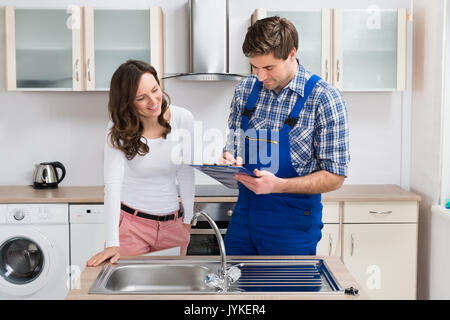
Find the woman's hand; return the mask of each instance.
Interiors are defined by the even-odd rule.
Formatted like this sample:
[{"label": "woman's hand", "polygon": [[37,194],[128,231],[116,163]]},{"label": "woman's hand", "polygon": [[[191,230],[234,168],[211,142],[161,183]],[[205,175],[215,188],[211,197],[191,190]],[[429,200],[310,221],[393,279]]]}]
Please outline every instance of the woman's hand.
[{"label": "woman's hand", "polygon": [[120,256],[119,251],[119,247],[113,246],[115,247],[110,247],[106,248],[101,252],[98,253],[89,259],[86,264],[89,267],[94,267],[99,265],[103,262],[108,259],[110,259],[110,263],[115,263],[119,260]]},{"label": "woman's hand", "polygon": [[190,234],[191,228],[191,224],[183,224],[184,226],[189,232]]}]

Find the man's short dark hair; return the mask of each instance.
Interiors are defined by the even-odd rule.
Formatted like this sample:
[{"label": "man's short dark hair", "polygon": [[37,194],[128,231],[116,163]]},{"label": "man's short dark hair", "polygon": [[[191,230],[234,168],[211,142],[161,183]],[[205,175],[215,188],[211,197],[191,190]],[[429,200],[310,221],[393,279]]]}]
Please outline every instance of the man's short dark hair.
[{"label": "man's short dark hair", "polygon": [[274,16],[258,20],[251,26],[249,27],[242,47],[244,55],[247,57],[251,57],[259,55],[273,53],[275,58],[284,60],[288,58],[290,52],[295,48],[298,50],[298,33],[294,25],[287,19]]}]

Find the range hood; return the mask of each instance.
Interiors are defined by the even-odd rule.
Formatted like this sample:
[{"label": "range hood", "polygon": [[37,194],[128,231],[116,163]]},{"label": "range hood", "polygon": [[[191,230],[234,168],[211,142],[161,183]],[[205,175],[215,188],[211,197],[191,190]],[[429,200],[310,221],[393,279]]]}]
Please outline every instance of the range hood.
[{"label": "range hood", "polygon": [[165,76],[164,78],[177,78],[181,80],[213,81],[228,80],[241,80],[247,75],[229,74],[228,39],[228,0],[189,0],[189,22],[190,28],[189,51],[190,57],[189,70],[191,72]]}]

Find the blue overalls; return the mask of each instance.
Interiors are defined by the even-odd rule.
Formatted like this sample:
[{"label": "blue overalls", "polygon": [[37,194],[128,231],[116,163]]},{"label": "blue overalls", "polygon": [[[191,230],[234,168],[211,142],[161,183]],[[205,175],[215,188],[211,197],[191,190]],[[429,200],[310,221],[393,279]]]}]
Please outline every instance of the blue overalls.
[{"label": "blue overalls", "polygon": [[[230,255],[315,255],[317,243],[321,239],[322,219],[322,211],[321,194],[297,194],[277,193],[257,195],[239,182],[239,196],[225,237],[226,253]],[[261,88],[262,82],[257,81],[253,88],[243,113],[241,127],[244,133],[245,143],[244,167],[253,172],[254,168],[270,171],[280,178],[288,178],[299,176],[291,163],[289,132],[295,125],[306,100],[320,78],[314,74],[307,82],[305,86],[304,97],[299,97],[293,109],[287,118],[281,131],[277,131],[248,129],[248,124]]]}]

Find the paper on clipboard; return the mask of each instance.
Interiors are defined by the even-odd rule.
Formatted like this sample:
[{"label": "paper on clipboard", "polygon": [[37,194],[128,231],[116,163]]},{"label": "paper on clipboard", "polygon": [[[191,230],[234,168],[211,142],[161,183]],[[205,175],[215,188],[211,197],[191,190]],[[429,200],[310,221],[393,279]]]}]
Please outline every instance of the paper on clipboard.
[{"label": "paper on clipboard", "polygon": [[238,173],[242,173],[247,174],[251,176],[256,177],[254,174],[247,169],[241,166],[219,165],[212,164],[196,165],[189,165],[197,169],[218,181],[227,187],[233,189],[238,189],[238,181],[233,176]]}]

